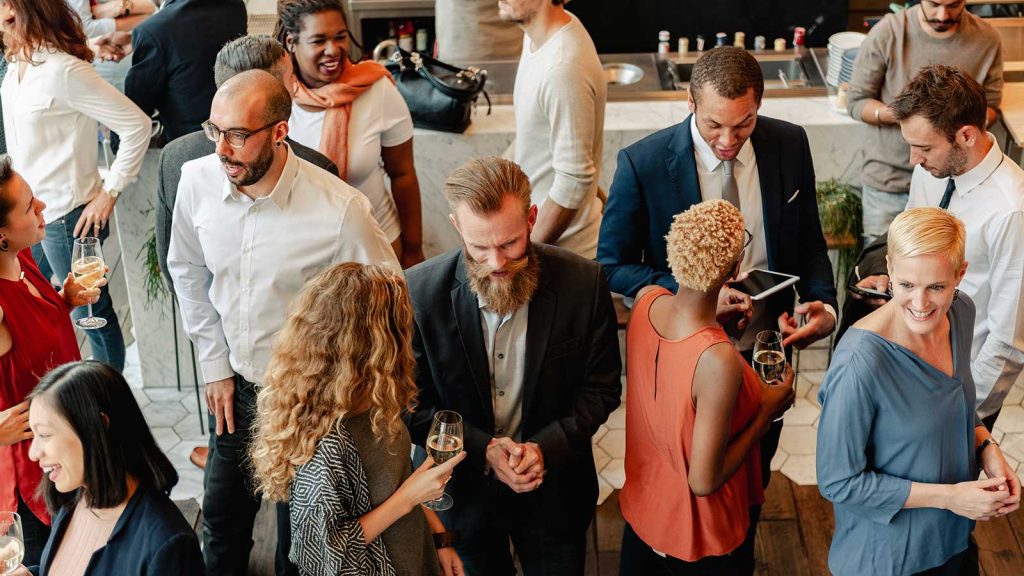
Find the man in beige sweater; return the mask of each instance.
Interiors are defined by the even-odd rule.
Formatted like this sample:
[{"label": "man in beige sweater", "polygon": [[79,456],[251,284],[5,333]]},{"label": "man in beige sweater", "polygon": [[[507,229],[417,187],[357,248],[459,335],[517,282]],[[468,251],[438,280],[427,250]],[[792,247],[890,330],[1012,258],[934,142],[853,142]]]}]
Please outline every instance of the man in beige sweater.
[{"label": "man in beige sweater", "polygon": [[849,114],[872,126],[865,137],[862,179],[863,231],[866,242],[885,234],[891,221],[907,204],[913,167],[910,162],[909,148],[901,135],[897,121],[888,107],[920,68],[933,64],[944,64],[963,68],[984,87],[988,106],[988,125],[995,120],[1003,88],[1000,36],[991,25],[966,11],[965,0],[925,0],[916,6],[884,18],[870,31],[857,56],[849,90]]}]

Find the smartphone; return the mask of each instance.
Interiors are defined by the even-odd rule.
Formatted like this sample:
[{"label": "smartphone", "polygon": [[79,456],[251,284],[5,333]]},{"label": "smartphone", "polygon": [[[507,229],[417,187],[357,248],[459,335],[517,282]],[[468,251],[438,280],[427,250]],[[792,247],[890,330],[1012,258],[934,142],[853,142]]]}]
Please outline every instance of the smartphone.
[{"label": "smartphone", "polygon": [[749,295],[753,301],[759,301],[792,285],[799,281],[799,277],[792,275],[761,269],[753,269],[748,272],[747,278],[740,282],[735,283],[731,286]]},{"label": "smartphone", "polygon": [[855,285],[849,285],[848,289],[852,292],[865,298],[890,300],[892,296],[885,292],[872,289],[859,287]]}]

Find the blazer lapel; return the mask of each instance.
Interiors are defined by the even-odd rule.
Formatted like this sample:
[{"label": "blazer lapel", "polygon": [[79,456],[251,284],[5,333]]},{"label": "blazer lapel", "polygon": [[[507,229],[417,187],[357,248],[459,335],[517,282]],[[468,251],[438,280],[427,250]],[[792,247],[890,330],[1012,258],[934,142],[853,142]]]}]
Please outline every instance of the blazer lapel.
[{"label": "blazer lapel", "polygon": [[452,308],[466,360],[472,374],[484,413],[489,421],[493,421],[493,411],[489,370],[484,342],[477,297],[471,289],[465,269],[465,255],[461,254],[456,269],[455,282],[451,292]]},{"label": "blazer lapel", "polygon": [[686,120],[678,125],[667,147],[668,153],[665,159],[669,176],[674,184],[683,209],[697,203],[702,199],[697,172],[695,154],[691,132],[691,124],[693,120],[692,113]]},{"label": "blazer lapel", "polygon": [[781,180],[782,172],[780,164],[781,160],[777,143],[773,143],[758,123],[751,136],[751,142],[755,153],[761,189],[762,207],[762,215],[764,223],[769,269],[776,269],[778,244],[781,239],[781,220],[782,206],[784,201],[781,188]]},{"label": "blazer lapel", "polygon": [[538,287],[529,304],[527,335],[526,340],[526,355],[524,371],[524,390],[522,414],[522,423],[526,423],[529,417],[531,404],[535,396],[536,386],[540,379],[540,374],[543,367],[553,322],[556,314],[557,302],[557,294],[545,286],[550,282],[545,278],[543,257],[541,257],[542,272]]}]

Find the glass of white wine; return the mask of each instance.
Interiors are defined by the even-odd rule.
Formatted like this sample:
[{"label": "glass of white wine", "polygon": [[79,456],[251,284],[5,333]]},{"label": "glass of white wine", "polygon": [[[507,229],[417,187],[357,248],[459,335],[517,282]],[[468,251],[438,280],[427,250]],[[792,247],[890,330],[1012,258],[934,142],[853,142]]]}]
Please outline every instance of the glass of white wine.
[{"label": "glass of white wine", "polygon": [[[769,386],[779,384],[785,372],[786,366],[786,359],[783,344],[783,339],[780,332],[771,330],[764,330],[757,334],[752,358],[753,368],[763,382]],[[774,421],[781,421],[781,417]]]},{"label": "glass of white wine", "polygon": [[[431,429],[426,442],[426,451],[436,464],[441,464],[457,456],[463,450],[463,427],[461,415],[453,411],[443,410],[435,413]],[[423,506],[435,511],[441,511],[450,509],[454,502],[451,496],[446,493],[437,499],[424,502]]]},{"label": "glass of white wine", "polygon": [[[99,240],[94,236],[74,239],[72,259],[72,270],[76,282],[87,289],[93,289],[105,275],[105,265]],[[91,302],[88,306],[88,316],[77,320],[76,325],[85,330],[103,328],[107,323],[103,317],[93,317]]]},{"label": "glass of white wine", "polygon": [[0,569],[4,575],[12,574],[22,565],[25,549],[21,521],[17,513],[0,511]]}]

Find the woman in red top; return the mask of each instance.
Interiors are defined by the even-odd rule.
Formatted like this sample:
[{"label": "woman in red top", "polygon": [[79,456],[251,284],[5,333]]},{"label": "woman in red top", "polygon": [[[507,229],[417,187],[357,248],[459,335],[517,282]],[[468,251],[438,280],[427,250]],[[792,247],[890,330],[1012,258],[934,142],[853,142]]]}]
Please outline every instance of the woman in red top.
[{"label": "woman in red top", "polygon": [[627,333],[626,480],[619,499],[625,522],[619,575],[716,574],[735,576],[754,572],[753,538],[760,507],[764,500],[759,464],[759,441],[775,417],[780,416],[793,401],[792,370],[788,370],[782,385],[763,388],[752,368],[745,362],[715,319],[721,287],[737,274],[745,245],[744,221],[738,209],[724,200],[711,200],[696,205],[676,217],[668,236],[668,260],[680,288],[675,296],[660,286],[647,286],[638,294]]},{"label": "woman in red top", "polygon": [[16,511],[21,515],[25,533],[26,554],[24,562],[28,565],[37,563],[48,538],[50,519],[43,501],[35,497],[42,476],[40,467],[29,460],[28,454],[32,436],[28,424],[28,403],[24,399],[48,371],[56,366],[81,358],[69,314],[71,308],[97,301],[100,288],[85,290],[68,275],[59,294],[41,274],[32,258],[30,248],[44,238],[43,202],[34,197],[29,185],[12,169],[9,157],[3,154],[0,158],[0,510]]}]

